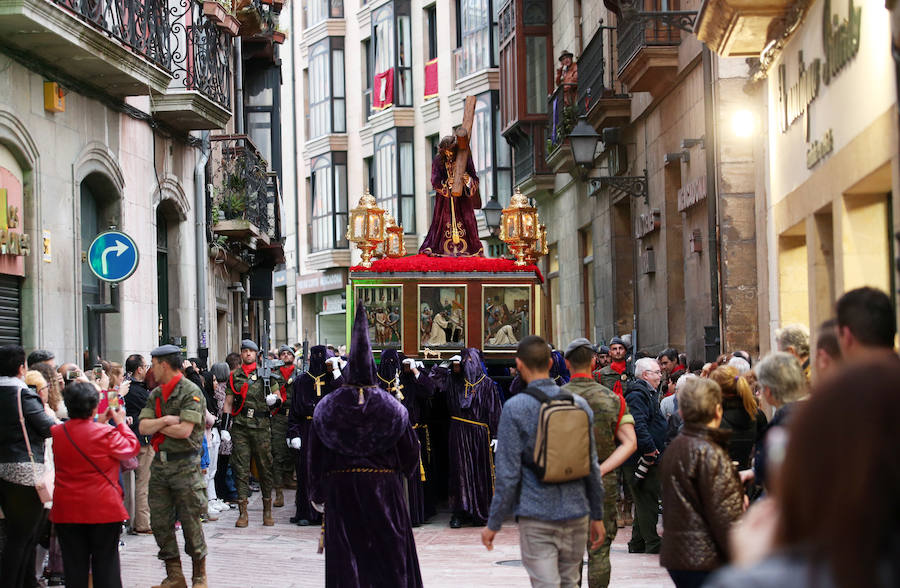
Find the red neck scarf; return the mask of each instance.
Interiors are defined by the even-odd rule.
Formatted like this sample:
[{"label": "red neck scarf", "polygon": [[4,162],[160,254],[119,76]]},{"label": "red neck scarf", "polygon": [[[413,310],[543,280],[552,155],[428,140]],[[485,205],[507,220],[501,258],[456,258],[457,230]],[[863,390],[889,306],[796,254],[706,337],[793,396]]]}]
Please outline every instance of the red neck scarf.
[{"label": "red neck scarf", "polygon": [[[614,361],[610,364],[610,368],[621,376],[627,370],[627,363],[624,359],[620,361]],[[624,391],[621,378],[616,380],[613,390],[620,398],[624,400]]]},{"label": "red neck scarf", "polygon": [[242,364],[241,367],[245,375],[249,377],[251,373],[255,371],[257,368],[257,363],[255,362],[251,364]]},{"label": "red neck scarf", "polygon": [[294,371],[295,367],[292,365],[288,366],[283,366],[279,368],[280,372],[282,376],[285,381],[285,384],[281,385],[280,390],[279,390],[282,403],[285,403],[287,399],[287,381],[290,377]]},{"label": "red neck scarf", "polygon": [[571,375],[571,379],[580,378],[593,379],[591,375],[586,373],[575,373]]},{"label": "red neck scarf", "polygon": [[[161,385],[162,402],[157,396],[155,406],[155,415],[157,419],[163,417],[162,410],[162,403],[163,402],[167,403],[174,389],[183,377],[183,374],[179,372],[165,384]],[[159,452],[159,448],[165,439],[165,435],[160,432],[156,432],[151,439],[151,443],[155,451]]]}]

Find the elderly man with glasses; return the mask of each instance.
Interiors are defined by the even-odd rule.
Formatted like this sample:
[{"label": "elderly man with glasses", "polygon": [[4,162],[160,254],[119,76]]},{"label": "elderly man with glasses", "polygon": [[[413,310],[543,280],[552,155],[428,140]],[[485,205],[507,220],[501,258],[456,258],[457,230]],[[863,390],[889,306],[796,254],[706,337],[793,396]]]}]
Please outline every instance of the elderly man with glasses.
[{"label": "elderly man with glasses", "polygon": [[658,387],[662,377],[662,372],[657,361],[651,358],[641,358],[634,363],[635,380],[629,384],[626,400],[629,411],[634,418],[638,449],[624,465],[625,478],[631,490],[635,506],[635,514],[632,531],[632,537],[628,545],[629,553],[660,553],[661,540],[656,530],[660,492],[660,483],[657,465],[665,446],[667,423],[660,409]]}]

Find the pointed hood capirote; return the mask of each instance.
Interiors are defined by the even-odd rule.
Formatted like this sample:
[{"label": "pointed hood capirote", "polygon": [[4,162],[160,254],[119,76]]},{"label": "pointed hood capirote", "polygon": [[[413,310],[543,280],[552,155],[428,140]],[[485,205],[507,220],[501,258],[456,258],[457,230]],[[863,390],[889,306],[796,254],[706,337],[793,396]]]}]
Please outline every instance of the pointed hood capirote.
[{"label": "pointed hood capirote", "polygon": [[396,444],[408,427],[408,414],[406,408],[389,393],[375,385],[376,372],[368,335],[368,320],[363,304],[358,304],[351,336],[350,363],[347,384],[327,395],[317,406],[314,414],[313,425],[322,442],[333,451],[347,455],[364,456],[385,451]]},{"label": "pointed hood capirote", "polygon": [[317,345],[310,348],[310,354],[308,370],[311,375],[316,376],[320,376],[326,373],[326,364],[325,362],[328,357],[328,349],[323,345]]},{"label": "pointed hood capirote", "polygon": [[402,359],[400,353],[394,349],[387,349],[382,351],[378,368],[378,374],[383,380],[391,381],[395,378],[400,367]]}]

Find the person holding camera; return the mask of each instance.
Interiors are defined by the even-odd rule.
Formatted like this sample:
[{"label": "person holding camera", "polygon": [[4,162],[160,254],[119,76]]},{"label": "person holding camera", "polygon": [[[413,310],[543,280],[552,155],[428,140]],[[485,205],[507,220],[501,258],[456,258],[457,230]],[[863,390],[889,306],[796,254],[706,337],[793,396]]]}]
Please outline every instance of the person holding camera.
[{"label": "person holding camera", "polygon": [[[119,407],[110,407],[101,415],[96,414],[99,400],[95,386],[82,382],[73,382],[64,389],[63,396],[70,419],[52,428],[55,467],[56,471],[56,490],[50,517],[55,525],[61,548],[67,587],[88,587],[90,572],[95,586],[114,587],[121,586],[118,544],[122,521],[129,519],[123,504],[119,475],[120,461],[136,456],[140,449],[139,440],[125,423],[126,413]],[[115,427],[107,426],[111,420]]]},{"label": "person holding camera", "polygon": [[624,465],[624,477],[631,491],[635,507],[635,514],[632,529],[632,537],[628,544],[629,553],[659,553],[661,540],[656,530],[660,492],[660,481],[657,464],[665,446],[667,423],[660,409],[658,389],[663,374],[658,363],[654,358],[641,358],[636,361],[634,367],[635,380],[629,384],[626,399],[628,409],[634,418],[638,449]]}]

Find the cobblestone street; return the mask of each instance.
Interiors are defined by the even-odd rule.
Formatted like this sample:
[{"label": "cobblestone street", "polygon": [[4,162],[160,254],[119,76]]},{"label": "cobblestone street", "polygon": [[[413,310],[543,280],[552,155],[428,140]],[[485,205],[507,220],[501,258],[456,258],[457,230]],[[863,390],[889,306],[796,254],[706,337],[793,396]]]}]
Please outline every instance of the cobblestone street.
[{"label": "cobblestone street", "polygon": [[[250,504],[250,526],[245,529],[234,528],[237,510],[221,513],[218,521],[207,523],[204,527],[209,548],[207,567],[211,586],[217,588],[286,588],[319,587],[324,586],[324,556],[316,554],[319,527],[299,527],[287,521],[293,513],[293,492],[286,491],[286,507],[275,510],[276,527],[262,527],[262,507],[259,494],[255,492]],[[429,588],[498,587],[529,586],[527,575],[519,563],[518,535],[514,524],[506,525],[496,538],[494,551],[488,552],[480,544],[480,528],[450,529],[447,525],[450,516],[442,513],[433,523],[414,530],[424,585]],[[627,554],[627,544],[631,529],[621,529],[612,548],[612,586],[645,587],[671,586],[668,575],[658,564],[658,555]],[[156,558],[156,546],[152,536],[126,536],[126,548],[121,553],[123,585],[129,588],[145,588],[159,582],[164,574],[163,566]],[[189,573],[189,559],[182,553],[185,572]]]}]

